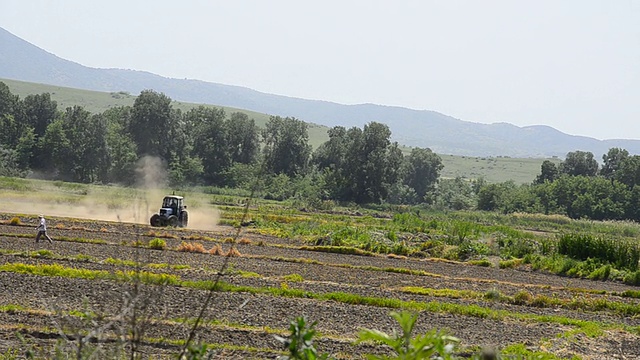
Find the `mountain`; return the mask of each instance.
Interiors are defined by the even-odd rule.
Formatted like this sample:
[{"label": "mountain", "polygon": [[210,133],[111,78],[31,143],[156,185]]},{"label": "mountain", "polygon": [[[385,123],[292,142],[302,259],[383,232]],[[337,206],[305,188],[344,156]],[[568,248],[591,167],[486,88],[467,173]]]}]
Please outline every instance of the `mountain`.
[{"label": "mountain", "polygon": [[372,121],[384,123],[390,127],[395,141],[408,146],[428,147],[438,153],[445,154],[476,156],[542,157],[563,156],[568,152],[577,150],[590,151],[598,158],[612,147],[622,147],[634,154],[640,153],[640,140],[603,140],[566,134],[547,126],[534,126],[520,127],[506,123],[482,124],[460,120],[437,112],[371,104],[347,105],[323,101],[309,100],[263,93],[248,88],[207,82],[196,80],[167,78],[147,72],[119,69],[100,69],[87,67],[58,57],[23,40],[0,27],[0,78],[10,79],[90,90],[111,92],[124,91],[134,94],[146,89],[153,89],[179,101],[202,103],[239,108],[273,115],[292,116],[305,121],[328,126],[360,127]]}]

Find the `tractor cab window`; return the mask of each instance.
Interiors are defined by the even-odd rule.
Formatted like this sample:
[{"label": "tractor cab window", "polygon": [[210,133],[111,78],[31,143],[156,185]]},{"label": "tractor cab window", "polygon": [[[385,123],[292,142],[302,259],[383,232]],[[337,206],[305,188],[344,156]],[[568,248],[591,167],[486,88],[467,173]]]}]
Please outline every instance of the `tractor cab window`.
[{"label": "tractor cab window", "polygon": [[163,202],[163,207],[165,207],[166,208],[175,206],[174,201],[175,203],[175,199],[171,198],[165,198]]}]

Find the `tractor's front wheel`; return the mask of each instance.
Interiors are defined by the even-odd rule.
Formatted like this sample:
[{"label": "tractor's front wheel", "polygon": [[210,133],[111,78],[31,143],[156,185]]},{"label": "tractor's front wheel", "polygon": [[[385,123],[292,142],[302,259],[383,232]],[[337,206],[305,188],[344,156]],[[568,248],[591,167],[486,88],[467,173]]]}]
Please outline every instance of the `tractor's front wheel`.
[{"label": "tractor's front wheel", "polygon": [[170,215],[168,219],[167,224],[172,227],[177,227],[179,224],[179,220],[177,216],[174,215]]},{"label": "tractor's front wheel", "polygon": [[150,219],[150,225],[154,227],[160,227],[163,225],[162,222],[161,218],[158,214],[154,214]]}]

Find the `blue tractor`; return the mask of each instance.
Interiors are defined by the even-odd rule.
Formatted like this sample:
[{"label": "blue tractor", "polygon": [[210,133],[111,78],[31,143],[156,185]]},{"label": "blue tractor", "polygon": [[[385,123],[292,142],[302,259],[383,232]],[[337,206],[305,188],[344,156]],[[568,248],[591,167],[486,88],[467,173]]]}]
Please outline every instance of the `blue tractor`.
[{"label": "blue tractor", "polygon": [[163,227],[167,226],[178,227],[186,227],[188,223],[188,214],[186,210],[187,206],[184,204],[184,200],[183,196],[169,195],[164,197],[162,205],[158,213],[154,214],[150,219],[150,225],[154,227]]}]

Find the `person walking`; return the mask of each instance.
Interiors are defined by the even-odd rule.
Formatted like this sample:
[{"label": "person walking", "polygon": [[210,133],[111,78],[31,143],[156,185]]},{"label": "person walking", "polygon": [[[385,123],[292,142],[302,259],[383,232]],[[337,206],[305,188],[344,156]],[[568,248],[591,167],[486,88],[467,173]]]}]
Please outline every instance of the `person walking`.
[{"label": "person walking", "polygon": [[52,240],[47,233],[46,226],[46,221],[43,215],[39,215],[39,226],[35,228],[39,231],[38,232],[35,241],[37,244],[40,240],[40,237],[44,235],[47,240],[51,243],[53,242]]}]

